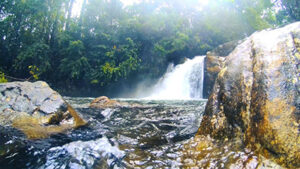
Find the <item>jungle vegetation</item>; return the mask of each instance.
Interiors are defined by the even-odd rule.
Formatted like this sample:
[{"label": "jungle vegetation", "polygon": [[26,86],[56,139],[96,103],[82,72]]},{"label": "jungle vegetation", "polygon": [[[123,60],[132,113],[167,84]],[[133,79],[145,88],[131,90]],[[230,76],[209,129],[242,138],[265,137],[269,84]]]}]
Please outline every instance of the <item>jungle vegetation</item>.
[{"label": "jungle vegetation", "polygon": [[126,86],[132,86],[138,82],[147,79],[154,80],[160,77],[166,70],[168,64],[172,62],[176,64],[180,63],[186,58],[190,58],[196,55],[201,55],[223,43],[245,38],[255,31],[264,29],[277,27],[300,20],[300,0],[209,0],[207,4],[200,5],[201,0],[161,0],[143,1],[126,7],[120,0],[82,0],[80,14],[74,15],[73,10],[76,0],[0,0],[0,82],[22,79],[31,81],[38,80],[43,80],[64,94],[82,95],[95,94],[94,91],[112,93],[122,89]]}]

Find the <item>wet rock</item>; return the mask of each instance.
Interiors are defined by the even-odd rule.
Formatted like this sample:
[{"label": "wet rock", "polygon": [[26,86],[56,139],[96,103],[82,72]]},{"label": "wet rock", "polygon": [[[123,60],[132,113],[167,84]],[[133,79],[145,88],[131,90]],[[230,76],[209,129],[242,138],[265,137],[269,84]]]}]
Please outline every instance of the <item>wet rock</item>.
[{"label": "wet rock", "polygon": [[227,140],[220,140],[211,138],[210,136],[196,135],[195,137],[189,140],[184,145],[182,153],[181,160],[183,168],[231,168],[238,169],[242,168],[251,169],[274,169],[272,168],[280,169],[284,169],[273,161],[269,160],[245,147],[244,146],[239,139]]},{"label": "wet rock", "polygon": [[214,56],[218,56],[225,57],[229,55],[242,41],[229,41],[231,42],[227,42],[221,45],[220,45],[211,51],[210,52],[211,55]]},{"label": "wet rock", "polygon": [[120,107],[122,106],[121,103],[118,102],[114,100],[112,100],[105,96],[100,96],[102,97],[99,97],[93,100],[90,105],[90,108],[102,108],[100,109],[113,108]]},{"label": "wet rock", "polygon": [[91,102],[89,107],[92,108],[104,109],[111,108],[120,108],[125,107],[140,108],[144,107],[143,105],[135,103],[129,103],[125,101],[122,101],[112,100],[105,96],[102,96],[95,99]]},{"label": "wet rock", "polygon": [[0,126],[0,163],[5,160],[9,156],[12,154],[14,154],[19,151],[19,149],[24,147],[20,142],[20,140],[25,139],[26,137],[25,135],[16,129],[10,127],[6,127]]},{"label": "wet rock", "polygon": [[204,76],[204,80],[203,97],[207,99],[212,91],[214,84],[218,74],[222,68],[224,63],[225,57],[215,56],[208,52],[205,59]]},{"label": "wet rock", "polygon": [[26,134],[28,138],[44,138],[49,136],[50,134],[62,132],[68,129],[84,125],[85,122],[70,105],[68,105],[58,93],[54,91],[49,87],[47,83],[40,81],[34,83],[26,82],[16,82],[0,84],[0,125],[5,126],[12,126],[22,131]]},{"label": "wet rock", "polygon": [[229,55],[239,43],[242,43],[239,41],[230,41],[232,42],[228,42],[219,46],[213,50],[207,53],[205,60],[204,75],[204,81],[203,96],[204,98],[208,98],[213,89],[214,84],[218,74],[224,65],[225,57]]},{"label": "wet rock", "polygon": [[210,95],[198,134],[209,134],[215,138],[230,138],[239,137],[247,144],[256,148],[260,147],[264,154],[270,158],[274,158],[278,163],[290,167],[300,167],[300,126],[299,122],[300,118],[299,95],[300,78],[299,73],[300,57],[300,22],[298,22],[279,29],[257,32],[248,38],[233,51],[226,59],[225,65],[219,73],[211,95]]},{"label": "wet rock", "polygon": [[[150,100],[126,100],[130,105],[139,104],[143,106],[139,108],[133,107],[128,107],[116,108],[110,118],[106,118],[102,115],[103,109],[96,109],[88,108],[89,104],[93,99],[91,98],[66,98],[67,102],[71,103],[75,110],[80,113],[90,124],[64,133],[51,135],[49,138],[43,139],[28,140],[22,132],[16,129],[12,132],[9,127],[0,128],[0,166],[4,166],[8,169],[20,166],[24,168],[180,168],[181,164],[180,157],[181,155],[180,150],[182,146],[181,140],[185,140],[193,136],[197,131],[206,102],[203,100],[169,101]],[[107,150],[112,150],[116,148],[127,155],[120,157],[116,155],[115,150],[111,153]]]},{"label": "wet rock", "polygon": [[119,150],[117,146],[113,146],[107,138],[104,137],[99,139],[88,141],[78,141],[67,144],[60,147],[54,147],[48,150],[47,156],[46,158],[46,162],[43,168],[81,168],[85,169],[92,168],[99,168],[103,167],[108,168],[120,167],[122,165],[121,161],[125,154],[123,151]]}]

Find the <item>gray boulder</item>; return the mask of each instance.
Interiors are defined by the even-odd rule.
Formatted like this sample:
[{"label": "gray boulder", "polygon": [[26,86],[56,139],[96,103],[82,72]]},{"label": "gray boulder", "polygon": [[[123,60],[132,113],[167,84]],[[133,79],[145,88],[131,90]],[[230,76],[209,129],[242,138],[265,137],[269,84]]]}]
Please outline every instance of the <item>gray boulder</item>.
[{"label": "gray boulder", "polygon": [[50,134],[62,132],[68,129],[80,126],[85,124],[85,122],[71,106],[66,103],[62,97],[58,93],[51,89],[47,83],[40,81],[34,83],[26,82],[18,82],[4,83],[0,84],[0,125],[5,126],[12,126],[19,129],[25,133],[29,138],[43,138],[49,136]]}]

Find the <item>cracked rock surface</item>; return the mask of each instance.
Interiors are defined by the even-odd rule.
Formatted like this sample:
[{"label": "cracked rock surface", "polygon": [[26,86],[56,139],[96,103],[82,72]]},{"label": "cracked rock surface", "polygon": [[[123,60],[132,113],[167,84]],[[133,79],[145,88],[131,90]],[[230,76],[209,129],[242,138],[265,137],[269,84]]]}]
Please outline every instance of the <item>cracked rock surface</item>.
[{"label": "cracked rock surface", "polygon": [[50,88],[48,84],[42,81],[38,81],[33,83],[27,82],[18,82],[4,83],[0,84],[0,125],[5,126],[12,126],[21,130],[30,138],[35,138],[46,137],[52,133],[58,133],[70,128],[79,126],[85,123],[80,117],[64,100],[59,94]]},{"label": "cracked rock surface", "polygon": [[26,112],[30,114],[34,113],[37,109],[40,113],[47,114],[55,113],[59,109],[64,107],[66,108],[65,102],[61,96],[50,88],[47,83],[40,81],[34,83],[26,82],[17,82],[2,84],[0,84],[0,95],[1,101],[0,112],[7,108],[9,108],[15,111],[19,111]]}]

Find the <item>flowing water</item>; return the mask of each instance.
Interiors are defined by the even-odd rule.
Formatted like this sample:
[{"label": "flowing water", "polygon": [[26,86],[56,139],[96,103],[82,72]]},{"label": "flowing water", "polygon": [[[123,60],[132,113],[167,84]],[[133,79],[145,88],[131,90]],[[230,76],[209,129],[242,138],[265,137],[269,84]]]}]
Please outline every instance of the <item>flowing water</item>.
[{"label": "flowing water", "polygon": [[197,56],[192,59],[187,59],[183,64],[179,64],[175,68],[173,64],[171,64],[168,69],[164,76],[160,79],[154,87],[150,95],[145,98],[152,99],[168,99],[166,100],[173,99],[198,99],[203,98],[203,90],[204,68],[204,62],[205,56]]},{"label": "flowing water", "polygon": [[214,140],[210,137],[198,136],[194,137],[199,127],[206,102],[206,100],[121,100],[128,102],[127,106],[111,109],[93,109],[88,107],[93,98],[65,98],[88,122],[88,125],[65,133],[53,135],[50,138],[37,140],[30,140],[21,132],[13,128],[0,126],[0,169],[18,168],[41,169],[94,169],[117,168],[189,168],[194,167],[209,168],[213,169],[218,168],[247,168],[251,169],[260,168],[280,168],[279,166],[261,156],[259,156],[242,145],[239,140],[222,141]]},{"label": "flowing water", "polygon": [[88,126],[82,127],[63,134],[54,135],[47,139],[37,140],[29,140],[19,131],[13,128],[3,127],[0,128],[0,168],[105,168],[155,168],[168,167],[175,168],[181,166],[181,155],[180,151],[184,141],[192,137],[197,131],[206,102],[206,100],[170,100],[166,101],[160,100],[124,100],[132,106],[110,109],[92,109],[88,107],[93,98],[65,98],[88,122]]}]

